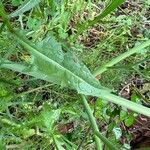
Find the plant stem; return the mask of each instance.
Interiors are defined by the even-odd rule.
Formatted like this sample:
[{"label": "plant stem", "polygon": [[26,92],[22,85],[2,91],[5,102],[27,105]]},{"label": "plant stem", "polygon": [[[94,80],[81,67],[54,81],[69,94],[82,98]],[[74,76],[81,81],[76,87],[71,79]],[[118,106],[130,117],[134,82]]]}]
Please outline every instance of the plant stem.
[{"label": "plant stem", "polygon": [[111,67],[124,59],[139,51],[142,49],[143,49],[148,46],[150,45],[150,40],[147,40],[147,41],[138,46],[133,48],[126,52],[113,59],[107,63],[103,66],[98,68],[93,74],[95,76],[99,75],[100,74],[101,74],[109,69],[109,67]]},{"label": "plant stem", "polygon": [[97,135],[107,146],[110,150],[118,150],[106,137],[105,139],[105,135],[104,137],[100,132],[96,131],[95,130],[95,135]]},{"label": "plant stem", "polygon": [[144,106],[131,101],[125,99],[121,97],[119,97],[113,94],[107,92],[100,95],[102,96],[99,96],[103,99],[111,102],[114,103],[123,107],[139,113],[144,115],[148,117],[150,117],[150,108]]},{"label": "plant stem", "polygon": [[[100,132],[99,131],[96,121],[95,117],[94,117],[90,107],[88,103],[87,102],[86,97],[83,95],[81,95],[81,98],[85,108],[86,112],[88,115],[91,125],[91,126],[93,130],[94,131]],[[102,144],[99,138],[95,135],[94,136],[96,145],[96,149],[98,150],[102,150]]]}]

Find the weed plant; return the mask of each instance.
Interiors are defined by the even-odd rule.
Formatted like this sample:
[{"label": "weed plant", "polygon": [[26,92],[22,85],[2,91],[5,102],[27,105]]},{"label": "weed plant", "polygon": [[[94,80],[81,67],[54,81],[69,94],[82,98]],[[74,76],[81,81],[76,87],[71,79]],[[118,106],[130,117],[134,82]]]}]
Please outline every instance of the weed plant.
[{"label": "weed plant", "polygon": [[[0,104],[0,117],[1,127],[0,145],[1,149],[57,149],[61,150],[66,149],[107,149],[121,149],[125,148],[130,149],[129,143],[119,144],[119,140],[123,134],[120,125],[123,120],[126,126],[131,126],[136,116],[140,113],[150,118],[150,108],[143,105],[141,99],[136,95],[129,100],[116,95],[116,91],[121,81],[125,81],[130,74],[135,72],[141,75],[144,79],[149,80],[149,67],[141,71],[137,66],[143,62],[149,62],[149,47],[150,43],[149,34],[149,30],[137,25],[135,28],[139,27],[142,32],[132,36],[131,30],[134,30],[133,26],[141,21],[133,20],[133,16],[128,16],[129,8],[123,9],[122,7],[127,3],[122,0],[102,1],[98,3],[90,1],[70,0],[59,1],[37,0],[10,0],[6,1],[0,0],[0,92],[1,101]],[[93,28],[98,32],[98,38],[92,47],[86,47],[85,39]],[[147,23],[147,18],[142,16],[148,9],[149,3],[142,1],[142,4],[138,2],[134,5],[145,6],[137,16],[141,17]],[[126,133],[129,141],[131,139],[130,135]],[[77,56],[85,62],[83,64],[77,57]],[[104,131],[103,127],[108,128]]]}]

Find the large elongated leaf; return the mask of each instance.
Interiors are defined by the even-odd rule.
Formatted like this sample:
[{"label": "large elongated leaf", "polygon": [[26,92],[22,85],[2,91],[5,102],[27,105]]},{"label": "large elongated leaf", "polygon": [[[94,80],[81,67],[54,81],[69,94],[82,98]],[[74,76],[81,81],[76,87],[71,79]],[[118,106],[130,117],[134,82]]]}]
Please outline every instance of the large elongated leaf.
[{"label": "large elongated leaf", "polygon": [[87,95],[91,95],[103,98],[104,99],[132,110],[150,117],[150,109],[141,105],[135,103],[114,95],[109,92],[103,87],[99,84],[99,83],[92,75],[88,69],[84,64],[78,62],[78,60],[70,53],[63,53],[60,44],[56,42],[56,40],[52,38],[51,37],[47,38],[35,46],[34,46],[27,40],[22,38],[22,37],[18,32],[14,32],[20,44],[23,46],[31,53],[32,57],[32,63],[29,65],[25,65],[12,63],[8,62],[4,63],[1,64],[1,67],[10,69],[42,79],[51,82],[67,87],[69,87],[78,91],[78,93]]},{"label": "large elongated leaf", "polygon": [[25,65],[13,63],[8,62],[2,65],[3,67],[7,68],[33,76],[37,78],[39,78],[60,85],[64,87],[68,87],[74,89],[75,89],[80,93],[88,95],[99,95],[99,89],[102,89],[102,87],[99,83],[93,76],[88,69],[83,63],[79,63],[79,62],[76,58],[71,52],[63,53],[62,50],[61,46],[54,38],[50,37],[47,38],[37,44],[37,46],[33,46],[29,41],[25,40],[20,40],[22,39],[21,37],[17,39],[24,45],[24,47],[28,49],[32,56],[32,60],[31,64],[27,65]]},{"label": "large elongated leaf", "polygon": [[25,0],[19,8],[8,16],[11,18],[14,17],[21,15],[25,12],[30,10],[31,9],[41,1],[42,0]]}]

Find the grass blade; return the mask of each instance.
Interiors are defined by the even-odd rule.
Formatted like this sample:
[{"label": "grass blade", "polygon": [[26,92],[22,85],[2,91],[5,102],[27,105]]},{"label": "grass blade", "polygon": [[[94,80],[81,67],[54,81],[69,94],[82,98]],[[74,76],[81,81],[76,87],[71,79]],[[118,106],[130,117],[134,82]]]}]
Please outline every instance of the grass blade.
[{"label": "grass blade", "polygon": [[99,22],[102,22],[102,19],[108,15],[113,11],[121,4],[126,0],[114,0],[103,10],[104,11],[93,19],[95,20],[89,20],[82,24],[78,24],[77,27],[77,33],[74,37],[72,41],[74,42],[79,35],[89,28],[89,27],[94,25]]},{"label": "grass blade", "polygon": [[113,0],[104,10],[101,14],[96,17],[95,18],[92,22],[91,20],[92,23],[90,24],[93,25],[98,22],[98,21],[102,19],[108,15],[113,11],[126,0]]}]

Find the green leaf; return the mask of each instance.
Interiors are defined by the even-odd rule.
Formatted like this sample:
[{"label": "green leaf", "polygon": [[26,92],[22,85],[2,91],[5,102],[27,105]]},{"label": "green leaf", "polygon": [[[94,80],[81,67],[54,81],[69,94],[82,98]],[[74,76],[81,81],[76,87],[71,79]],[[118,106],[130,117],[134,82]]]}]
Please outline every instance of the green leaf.
[{"label": "green leaf", "polygon": [[41,117],[42,123],[48,130],[52,131],[53,130],[53,126],[56,120],[57,121],[59,118],[60,112],[61,110],[60,109],[52,110],[48,104],[45,104],[41,113]]},{"label": "green leaf", "polygon": [[35,134],[35,130],[33,129],[27,129],[25,128],[21,130],[21,132],[24,139],[25,137],[25,139],[30,137],[34,135]]},{"label": "green leaf", "polygon": [[[50,37],[47,38],[38,44],[36,44],[36,46],[31,44],[31,42],[26,39],[24,39],[22,35],[18,32],[14,32],[15,36],[20,44],[30,52],[32,56],[32,60],[31,64],[26,65],[24,64],[20,64],[7,62],[3,63],[1,61],[1,65],[0,67],[5,68],[11,69],[25,74],[33,76],[37,78],[41,79],[60,85],[64,87],[68,87],[77,90],[80,94],[96,96],[127,108],[139,113],[143,114],[147,116],[150,116],[150,109],[141,105],[135,103],[110,93],[110,90],[107,89],[101,86],[98,81],[94,78],[86,66],[78,61],[70,52],[64,53],[63,53],[60,45],[54,38]],[[148,40],[146,43],[147,44],[143,44],[144,46],[149,44]]]},{"label": "green leaf", "polygon": [[[37,46],[31,44],[31,42],[26,39],[24,39],[20,33],[15,31],[13,31],[19,43],[32,54],[33,58],[32,63],[29,65],[23,65],[12,63],[2,63],[0,67],[5,68],[6,68],[36,77],[62,86],[67,87],[74,89],[75,89],[81,94],[90,95],[100,97],[105,100],[110,101],[116,104],[120,105],[124,107],[145,115],[150,117],[150,109],[141,105],[135,103],[110,93],[110,90],[106,90],[106,88],[102,87],[99,83],[92,75],[88,69],[84,64],[78,62],[78,60],[70,52],[66,53],[63,53],[60,47],[60,44],[56,42],[57,41],[50,37],[42,41],[44,44],[39,43],[39,45]],[[149,40],[142,44],[145,46],[149,46]],[[121,59],[119,56],[119,60]],[[53,43],[54,45],[51,44]]]},{"label": "green leaf", "polygon": [[30,10],[31,9],[41,1],[42,0],[28,0],[24,1],[20,7],[15,11],[10,14],[9,16],[10,18],[15,17],[21,15],[25,12]]},{"label": "green leaf", "polygon": [[132,115],[130,115],[125,121],[125,125],[128,127],[130,127],[134,122],[135,117]]},{"label": "green leaf", "polygon": [[29,29],[37,31],[41,24],[41,20],[34,18],[29,17],[27,23],[27,25]]},{"label": "green leaf", "polygon": [[17,6],[21,4],[22,0],[12,0],[12,2],[11,2],[13,6]]},{"label": "green leaf", "polygon": [[126,0],[113,0],[103,11],[103,12],[94,19],[93,22],[96,23],[100,20],[107,16],[108,15],[113,11],[121,4]]},{"label": "green leaf", "polygon": [[126,111],[122,110],[120,112],[120,119],[121,121],[125,120],[128,115],[128,113]]},{"label": "green leaf", "polygon": [[131,101],[139,103],[137,102],[140,102],[140,100],[137,94],[135,93],[134,92],[131,96]]},{"label": "green leaf", "polygon": [[122,136],[122,130],[119,128],[115,128],[117,127],[113,128],[113,131],[117,140],[121,138],[120,137]]},{"label": "green leaf", "polygon": [[24,65],[13,63],[9,63],[9,62],[2,65],[3,67],[7,68],[26,74],[33,76],[36,78],[42,79],[62,86],[63,87],[68,87],[74,89],[75,89],[80,93],[87,95],[99,95],[100,89],[102,89],[102,87],[99,83],[93,76],[88,69],[84,64],[79,62],[77,59],[71,52],[63,53],[61,46],[61,44],[56,41],[53,37],[50,37],[46,38],[37,44],[37,46],[33,45],[29,42],[26,40],[21,40],[21,38],[18,38],[18,39],[32,55],[32,61],[30,65]]}]

